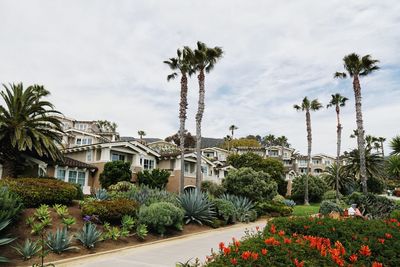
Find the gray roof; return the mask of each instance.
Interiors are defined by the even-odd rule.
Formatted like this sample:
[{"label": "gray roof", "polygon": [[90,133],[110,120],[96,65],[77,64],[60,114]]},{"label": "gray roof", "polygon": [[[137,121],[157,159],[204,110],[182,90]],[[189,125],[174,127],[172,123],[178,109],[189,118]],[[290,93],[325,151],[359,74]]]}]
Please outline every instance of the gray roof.
[{"label": "gray roof", "polygon": [[[140,141],[140,138],[138,138],[127,136],[122,136],[121,138],[120,136],[120,141]],[[150,143],[158,141],[162,141],[164,139],[156,138],[143,138],[143,139],[146,143]]]}]

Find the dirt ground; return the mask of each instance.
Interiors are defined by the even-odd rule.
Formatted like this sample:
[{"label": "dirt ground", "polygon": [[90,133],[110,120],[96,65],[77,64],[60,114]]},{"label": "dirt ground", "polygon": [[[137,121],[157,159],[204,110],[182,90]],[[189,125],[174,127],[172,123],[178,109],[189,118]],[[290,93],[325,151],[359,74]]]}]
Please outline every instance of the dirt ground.
[{"label": "dirt ground", "polygon": [[[185,225],[183,231],[171,231],[163,237],[149,233],[144,241],[139,241],[135,236],[120,239],[116,241],[110,240],[99,242],[94,249],[89,250],[85,248],[74,238],[72,240],[72,245],[78,247],[78,249],[65,252],[59,255],[54,253],[50,253],[45,257],[45,262],[50,262],[73,257],[101,252],[145,243],[169,238],[179,236],[200,232],[212,229],[211,227],[202,225],[192,224]],[[40,262],[40,257],[35,257],[27,261],[23,261],[22,257],[10,246],[14,246],[18,243],[22,243],[26,238],[30,238],[32,240],[36,240],[40,237],[31,235],[29,226],[27,226],[25,222],[28,217],[33,215],[35,209],[25,209],[17,223],[11,226],[8,230],[9,235],[13,237],[18,237],[18,239],[9,245],[2,247],[1,255],[6,257],[12,261],[4,266],[32,266],[32,264]],[[76,223],[69,229],[69,234],[74,234],[82,229],[83,223],[81,212],[77,203],[69,207],[69,214],[76,218]],[[48,232],[51,231],[55,232],[57,227],[62,227],[61,219],[60,219],[55,211],[51,208],[52,225],[48,228]],[[98,225],[99,230],[103,228]]]}]

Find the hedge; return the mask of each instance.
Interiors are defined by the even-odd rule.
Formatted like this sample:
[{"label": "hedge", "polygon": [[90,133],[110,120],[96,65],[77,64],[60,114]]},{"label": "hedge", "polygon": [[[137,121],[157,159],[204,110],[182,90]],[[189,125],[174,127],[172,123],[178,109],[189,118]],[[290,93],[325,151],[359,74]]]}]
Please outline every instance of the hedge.
[{"label": "hedge", "polygon": [[17,178],[15,179],[6,179],[0,180],[0,186],[4,186],[8,187],[10,191],[14,193],[20,197],[23,203],[26,208],[33,207],[37,207],[43,204],[51,205],[55,204],[59,204],[70,205],[73,199],[77,198],[77,188],[72,184],[52,178]]},{"label": "hedge", "polygon": [[87,201],[82,204],[82,214],[90,216],[94,215],[99,217],[98,218],[101,222],[120,223],[121,219],[125,215],[135,216],[137,211],[138,205],[135,201],[127,199],[121,199],[106,200],[96,201],[98,200]]}]

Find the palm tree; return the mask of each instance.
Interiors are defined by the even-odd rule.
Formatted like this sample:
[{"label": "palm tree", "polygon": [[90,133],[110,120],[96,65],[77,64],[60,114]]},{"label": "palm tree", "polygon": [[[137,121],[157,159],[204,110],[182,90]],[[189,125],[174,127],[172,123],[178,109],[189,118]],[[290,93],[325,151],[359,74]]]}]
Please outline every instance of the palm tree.
[{"label": "palm tree", "polygon": [[372,59],[370,55],[366,55],[360,58],[360,56],[354,53],[348,55],[343,58],[344,67],[347,72],[336,72],[334,75],[335,78],[346,78],[348,74],[353,80],[353,89],[355,97],[356,118],[358,135],[357,136],[358,149],[360,154],[360,171],[362,187],[363,193],[367,193],[367,173],[365,159],[364,127],[363,124],[361,104],[361,88],[359,78],[363,76],[366,76],[379,69],[379,68],[376,64],[380,61]]},{"label": "palm tree", "polygon": [[385,157],[384,152],[384,146],[383,144],[386,140],[386,138],[382,137],[378,137],[378,140],[376,140],[380,143],[381,153],[382,151],[382,155],[383,159]]},{"label": "palm tree", "polygon": [[[346,102],[349,99],[337,93],[333,95],[330,96],[332,97],[328,105],[327,104],[327,108],[334,107],[335,107],[337,120],[337,155],[336,162],[337,168],[340,168],[340,160],[341,140],[341,136],[342,126],[340,120],[340,108],[345,106]],[[339,199],[339,172],[336,172],[336,187],[335,185],[336,191],[336,200],[338,203]]]},{"label": "palm tree", "polygon": [[392,150],[391,155],[400,155],[400,135],[398,135],[392,139],[390,143],[390,146],[393,151]]},{"label": "palm tree", "polygon": [[344,194],[351,190],[354,186],[354,179],[350,176],[348,174],[345,170],[343,166],[337,165],[339,164],[335,163],[326,168],[322,176],[329,187]]},{"label": "palm tree", "polygon": [[146,136],[146,132],[142,130],[140,130],[139,129],[138,134],[140,137],[140,141],[143,141],[143,136]]},{"label": "palm tree", "polygon": [[0,105],[0,159],[3,163],[3,177],[16,177],[22,153],[23,154],[39,157],[46,157],[54,160],[58,160],[62,158],[59,150],[57,144],[61,145],[62,135],[62,122],[55,116],[62,114],[55,110],[53,104],[41,98],[48,95],[48,91],[43,90],[38,91],[39,86],[30,86],[24,89],[23,84],[18,84],[4,85],[4,90],[0,93],[6,105]]},{"label": "palm tree", "polygon": [[238,126],[232,125],[229,127],[229,129],[231,132],[232,140],[234,137],[234,131],[240,128],[236,127]]},{"label": "palm tree", "polygon": [[387,171],[390,176],[390,178],[399,179],[400,177],[400,155],[393,155],[388,158],[386,169],[387,167]]},{"label": "palm tree", "polygon": [[281,148],[281,156],[283,159],[284,147],[288,147],[288,138],[285,136],[281,136],[276,139],[277,145],[278,143]]},{"label": "palm tree", "polygon": [[223,50],[219,47],[210,48],[205,44],[199,41],[197,43],[197,48],[194,52],[194,56],[192,58],[192,66],[198,73],[199,93],[198,108],[196,116],[196,152],[197,156],[196,173],[196,187],[199,191],[201,188],[202,173],[201,170],[201,124],[205,107],[204,100],[205,102],[205,73],[209,73],[214,67],[217,62],[223,55]]},{"label": "palm tree", "polygon": [[310,170],[311,159],[312,141],[311,119],[311,116],[310,111],[316,111],[322,108],[322,106],[320,102],[319,103],[317,99],[315,99],[311,101],[306,97],[305,97],[300,105],[295,104],[293,107],[298,111],[302,111],[306,113],[306,121],[307,135],[308,147],[307,168],[305,182],[305,191],[304,204],[309,206],[308,189],[308,178]]},{"label": "palm tree", "polygon": [[268,146],[271,146],[275,144],[276,143],[276,139],[274,135],[272,134],[270,134],[266,136],[263,139],[264,143]]},{"label": "palm tree", "polygon": [[[372,153],[372,148],[367,147],[365,150],[365,155],[366,171],[367,177],[380,177],[382,173],[382,169],[384,162],[382,157],[376,153]],[[361,167],[360,154],[358,149],[354,149],[348,153],[345,153],[345,159],[347,163],[345,166],[343,166],[347,173],[356,179],[362,182],[361,177]]]},{"label": "palm tree", "polygon": [[171,58],[167,61],[163,62],[168,65],[173,72],[173,73],[167,76],[167,80],[169,81],[177,77],[179,72],[181,76],[180,85],[181,83],[180,95],[179,114],[180,126],[179,133],[180,143],[181,165],[181,169],[179,183],[179,192],[183,194],[184,188],[184,156],[185,146],[184,148],[185,140],[185,122],[187,117],[186,112],[188,104],[187,98],[188,90],[188,76],[190,76],[194,73],[192,68],[191,61],[193,54],[190,49],[182,49],[184,50],[177,49],[177,57]]}]

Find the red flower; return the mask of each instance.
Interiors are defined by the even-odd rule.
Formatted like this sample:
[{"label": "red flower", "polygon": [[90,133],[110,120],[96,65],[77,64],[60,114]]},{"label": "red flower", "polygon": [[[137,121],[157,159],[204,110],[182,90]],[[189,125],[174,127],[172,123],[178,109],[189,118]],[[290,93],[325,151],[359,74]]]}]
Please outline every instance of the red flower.
[{"label": "red flower", "polygon": [[250,251],[247,251],[243,252],[241,256],[242,258],[242,259],[246,260],[250,258],[251,254],[251,252]]},{"label": "red flower", "polygon": [[261,251],[262,255],[266,255],[268,251],[267,249],[263,248]]},{"label": "red flower", "polygon": [[356,262],[358,258],[356,254],[352,254],[349,258],[349,260],[353,263],[355,263]]},{"label": "red flower", "polygon": [[306,225],[305,224],[304,229],[306,229],[306,230],[310,228],[311,227]]},{"label": "red flower", "polygon": [[391,239],[392,237],[392,235],[388,233],[385,233],[385,237],[388,239]]},{"label": "red flower", "polygon": [[252,255],[250,256],[254,259],[252,260],[257,260],[259,255],[258,253],[254,252],[250,254]]},{"label": "red flower", "polygon": [[279,237],[280,236],[282,236],[286,233],[282,230],[278,232]]},{"label": "red flower", "polygon": [[237,259],[236,258],[232,258],[230,261],[232,265],[237,265]]},{"label": "red flower", "polygon": [[292,236],[293,237],[297,237],[299,235],[297,233],[293,233]]},{"label": "red flower", "polygon": [[231,249],[228,247],[224,247],[223,250],[224,255],[229,255],[231,253]]},{"label": "red flower", "polygon": [[298,267],[303,267],[304,265],[304,261],[299,262],[297,258],[295,258],[294,261],[295,266]]},{"label": "red flower", "polygon": [[220,242],[219,245],[219,249],[222,250],[223,250],[223,249],[225,246],[224,242]]},{"label": "red flower", "polygon": [[369,247],[366,245],[362,245],[359,251],[361,255],[365,256],[369,256],[371,255],[371,251]]},{"label": "red flower", "polygon": [[385,240],[386,239],[380,238],[378,238],[378,242],[382,244],[384,244]]},{"label": "red flower", "polygon": [[280,242],[275,239],[274,237],[269,237],[271,238],[265,239],[264,243],[265,241],[265,244],[270,245],[280,245]]},{"label": "red flower", "polygon": [[290,244],[291,243],[291,239],[289,238],[284,238],[284,243],[286,244]]},{"label": "red flower", "polygon": [[375,262],[372,263],[372,267],[383,267],[383,264],[378,262],[373,261]]},{"label": "red flower", "polygon": [[276,228],[274,224],[272,224],[270,228],[270,233],[275,234],[276,232]]}]

